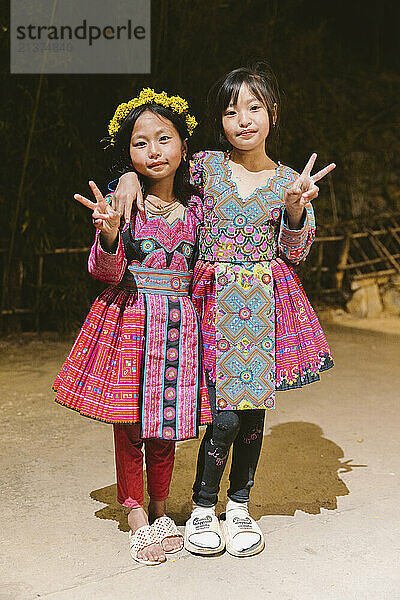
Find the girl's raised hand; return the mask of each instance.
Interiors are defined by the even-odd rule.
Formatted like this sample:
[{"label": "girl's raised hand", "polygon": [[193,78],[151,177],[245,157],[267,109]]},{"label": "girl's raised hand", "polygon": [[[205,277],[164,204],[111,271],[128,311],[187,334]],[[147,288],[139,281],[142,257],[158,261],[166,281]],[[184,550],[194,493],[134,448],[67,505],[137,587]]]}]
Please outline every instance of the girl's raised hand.
[{"label": "girl's raised hand", "polygon": [[85,197],[79,194],[75,194],[74,198],[93,211],[92,220],[95,227],[105,234],[117,233],[120,223],[120,213],[113,208],[105,199],[94,181],[89,181],[89,185],[95,197],[96,202],[91,201]]},{"label": "girl's raised hand", "polygon": [[293,212],[293,216],[297,214],[302,214],[305,205],[318,196],[319,188],[314,184],[321,179],[334,169],[336,166],[333,162],[312,176],[311,172],[318,154],[313,153],[307,163],[301,174],[287,191],[285,201],[285,205],[289,215]]},{"label": "girl's raised hand", "polygon": [[131,219],[132,207],[133,203],[135,203],[144,223],[146,220],[146,216],[144,202],[140,182],[136,173],[134,172],[128,172],[120,176],[117,187],[113,196],[113,207],[123,215],[126,223],[129,223]]}]

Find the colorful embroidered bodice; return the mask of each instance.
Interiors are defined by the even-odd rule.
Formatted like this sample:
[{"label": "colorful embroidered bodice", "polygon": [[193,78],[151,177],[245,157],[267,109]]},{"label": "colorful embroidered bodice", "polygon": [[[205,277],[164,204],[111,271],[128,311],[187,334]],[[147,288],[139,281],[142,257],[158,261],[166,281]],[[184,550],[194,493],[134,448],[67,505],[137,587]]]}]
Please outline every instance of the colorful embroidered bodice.
[{"label": "colorful embroidered bodice", "polygon": [[[221,152],[199,152],[194,156],[191,169],[193,180],[204,192],[204,225],[200,230],[199,251],[201,259],[211,261],[244,262],[270,261],[278,255],[279,235],[283,228],[288,229],[283,221],[285,191],[297,179],[297,173],[290,168],[282,165],[277,166],[275,175],[267,180],[264,186],[258,188],[248,197],[244,199],[239,195],[236,184],[232,179],[228,155]],[[310,204],[307,210],[308,221],[307,232],[297,232],[311,235],[307,245],[311,245],[315,228],[312,208]],[[302,238],[300,246],[304,246]],[[303,258],[295,256],[296,260]]]},{"label": "colorful embroidered bodice", "polygon": [[[197,230],[202,218],[202,210],[200,198],[192,197],[190,206],[185,209],[183,217],[175,219],[171,224],[162,216],[147,215],[147,221],[144,223],[139,213],[135,219],[122,234],[122,238],[127,264],[135,264],[155,269],[167,269],[173,271],[189,271],[193,270],[197,255],[197,246],[196,242]],[[132,278],[130,272],[126,270],[123,279]]]}]

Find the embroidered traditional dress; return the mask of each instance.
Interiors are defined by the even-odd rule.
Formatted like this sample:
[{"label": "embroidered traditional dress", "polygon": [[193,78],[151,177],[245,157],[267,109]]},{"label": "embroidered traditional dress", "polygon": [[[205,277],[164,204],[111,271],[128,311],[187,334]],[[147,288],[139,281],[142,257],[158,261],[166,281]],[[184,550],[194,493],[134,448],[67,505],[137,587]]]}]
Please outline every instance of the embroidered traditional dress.
[{"label": "embroidered traditional dress", "polygon": [[89,257],[89,272],[96,278],[111,284],[94,302],[72,349],[54,383],[58,402],[78,411],[83,415],[111,423],[141,423],[141,437],[179,440],[198,436],[198,424],[212,421],[209,404],[203,401],[200,416],[200,390],[202,383],[200,328],[198,316],[188,293],[192,278],[192,271],[196,258],[196,241],[197,229],[203,213],[200,198],[193,196],[187,209],[178,203],[168,221],[165,214],[148,214],[145,224],[138,214],[121,236],[115,254],[105,252],[101,247],[98,230]]},{"label": "embroidered traditional dress", "polygon": [[204,191],[204,225],[200,230],[200,259],[195,268],[193,298],[201,314],[205,369],[216,386],[216,403],[219,410],[275,408],[275,390],[289,390],[319,380],[319,373],[333,366],[330,350],[317,318],[293,269],[286,261],[297,263],[306,258],[315,236],[315,222],[312,206],[308,203],[301,229],[292,231],[288,228],[284,202],[285,193],[299,175],[290,168],[279,164],[275,174],[246,198],[240,197],[229,166],[229,156],[221,152],[200,152],[193,157],[191,168],[193,181]]}]

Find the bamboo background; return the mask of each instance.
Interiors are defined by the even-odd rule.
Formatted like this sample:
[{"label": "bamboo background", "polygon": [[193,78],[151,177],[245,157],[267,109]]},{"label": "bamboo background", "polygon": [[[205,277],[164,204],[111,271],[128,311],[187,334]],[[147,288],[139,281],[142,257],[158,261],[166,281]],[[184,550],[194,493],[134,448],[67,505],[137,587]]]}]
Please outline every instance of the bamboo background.
[{"label": "bamboo background", "polygon": [[323,3],[312,0],[192,0],[153,0],[152,7],[152,75],[43,75],[9,75],[7,2],[1,1],[1,70],[3,102],[0,130],[3,153],[0,201],[0,266],[2,281],[2,331],[37,328],[67,331],[78,327],[100,286],[86,274],[87,250],[94,236],[88,212],[72,199],[75,192],[88,193],[87,181],[92,178],[105,190],[108,182],[108,161],[99,144],[117,104],[134,96],[143,85],[187,97],[200,124],[192,140],[192,151],[210,146],[210,137],[204,125],[204,98],[211,83],[225,71],[258,59],[268,59],[276,74],[282,91],[280,138],[270,143],[271,157],[300,170],[313,150],[319,152],[318,166],[334,160],[338,167],[323,185],[316,206],[319,238],[300,274],[310,295],[340,303],[352,278],[374,271],[398,270],[400,258],[399,239],[400,182],[399,167],[400,79],[398,69],[398,4],[392,0]]}]

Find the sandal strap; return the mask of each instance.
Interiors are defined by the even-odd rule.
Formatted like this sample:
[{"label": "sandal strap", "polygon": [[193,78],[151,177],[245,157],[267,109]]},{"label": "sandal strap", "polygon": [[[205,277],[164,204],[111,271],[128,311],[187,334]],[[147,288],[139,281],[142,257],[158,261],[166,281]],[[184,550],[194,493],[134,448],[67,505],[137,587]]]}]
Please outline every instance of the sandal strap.
[{"label": "sandal strap", "polygon": [[138,552],[149,546],[153,544],[158,543],[158,540],[154,530],[150,525],[144,525],[136,530],[134,533],[130,531],[130,549],[132,549],[136,552]]},{"label": "sandal strap", "polygon": [[253,533],[258,534],[261,539],[263,535],[259,527],[253,518],[249,514],[248,512],[240,509],[232,509],[226,513],[226,523],[229,530],[232,538],[241,533]]},{"label": "sandal strap", "polygon": [[221,542],[222,539],[219,522],[215,514],[206,514],[204,515],[192,517],[186,524],[188,534],[188,538],[190,542],[196,545],[191,539],[192,536],[199,533],[215,533],[219,538]]},{"label": "sandal strap", "polygon": [[166,538],[169,537],[183,537],[177,528],[176,524],[170,517],[166,516],[162,516],[154,521],[153,526],[157,538],[160,543]]}]

